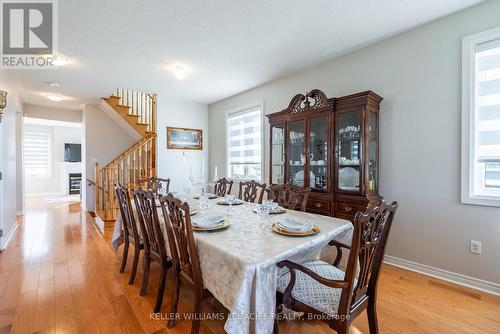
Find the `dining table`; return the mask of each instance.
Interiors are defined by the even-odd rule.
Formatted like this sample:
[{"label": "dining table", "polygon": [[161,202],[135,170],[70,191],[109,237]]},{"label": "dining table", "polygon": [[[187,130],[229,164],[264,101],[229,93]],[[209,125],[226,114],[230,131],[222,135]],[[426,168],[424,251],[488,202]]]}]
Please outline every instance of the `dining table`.
[{"label": "dining table", "polygon": [[[230,221],[231,225],[221,230],[207,231],[195,231],[194,236],[202,273],[204,288],[210,291],[215,298],[230,311],[224,326],[226,332],[232,334],[268,334],[273,332],[276,297],[276,278],[279,273],[276,264],[284,260],[302,262],[320,257],[322,250],[331,240],[344,237],[352,232],[352,223],[348,220],[287,209],[284,213],[271,215],[264,223],[254,211],[257,204],[244,202],[244,204],[228,206],[218,204],[221,198],[210,199],[208,209],[191,216],[192,222],[204,215],[219,215]],[[307,236],[290,236],[277,233],[270,227],[284,217],[301,222],[307,222],[318,227],[320,232]],[[115,223],[112,241],[115,248],[124,242],[120,216]],[[193,211],[199,209],[199,201],[190,197],[188,203]],[[158,212],[161,221],[164,222],[160,206]]]}]

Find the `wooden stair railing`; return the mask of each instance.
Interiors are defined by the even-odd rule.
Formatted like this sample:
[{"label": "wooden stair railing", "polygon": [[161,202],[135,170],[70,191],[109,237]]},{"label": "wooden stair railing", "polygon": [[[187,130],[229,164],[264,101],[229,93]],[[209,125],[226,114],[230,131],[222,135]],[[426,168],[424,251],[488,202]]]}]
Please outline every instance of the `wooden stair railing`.
[{"label": "wooden stair railing", "polygon": [[118,183],[129,188],[133,188],[138,178],[156,177],[156,95],[121,89],[117,89],[111,97],[103,99],[144,137],[134,144],[102,168],[96,162],[94,176],[94,181],[87,179],[88,184],[95,187],[95,212],[104,222],[115,220],[118,211],[118,207],[114,191],[114,185]]},{"label": "wooden stair railing", "polygon": [[135,129],[143,136],[156,131],[156,95],[152,94],[123,89],[118,89],[108,98],[103,99]]}]

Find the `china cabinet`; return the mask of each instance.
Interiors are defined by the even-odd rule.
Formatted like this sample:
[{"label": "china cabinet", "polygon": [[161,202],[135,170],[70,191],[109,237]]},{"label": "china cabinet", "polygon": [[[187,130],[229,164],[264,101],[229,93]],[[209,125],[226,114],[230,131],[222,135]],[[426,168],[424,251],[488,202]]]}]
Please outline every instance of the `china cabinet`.
[{"label": "china cabinet", "polygon": [[298,94],[294,96],[286,109],[269,115],[270,131],[270,184],[289,183],[303,188],[311,187],[311,192],[307,205],[307,211],[327,215],[335,216],[352,220],[356,212],[364,210],[367,206],[380,200],[378,192],[378,180],[379,166],[378,155],[379,143],[378,139],[379,107],[382,98],[371,91],[335,98],[329,98],[320,90],[316,89],[306,94]]}]

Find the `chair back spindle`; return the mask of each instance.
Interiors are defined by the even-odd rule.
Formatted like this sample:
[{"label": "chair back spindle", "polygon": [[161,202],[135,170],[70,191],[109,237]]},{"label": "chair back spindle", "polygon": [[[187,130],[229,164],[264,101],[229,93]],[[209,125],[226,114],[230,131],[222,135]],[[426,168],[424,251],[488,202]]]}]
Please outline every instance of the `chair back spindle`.
[{"label": "chair back spindle", "polygon": [[121,218],[122,228],[127,239],[126,242],[129,242],[129,238],[131,237],[136,240],[139,240],[139,233],[133,213],[129,192],[127,188],[119,184],[115,184],[115,193],[118,201]]},{"label": "chair back spindle", "polygon": [[169,192],[170,180],[169,178],[164,179],[166,178],[150,177],[152,178],[138,179],[136,182],[137,186],[142,190],[151,191],[158,195],[160,191],[160,189],[164,189],[164,193],[166,194]]},{"label": "chair back spindle", "polygon": [[224,178],[217,180],[215,184],[214,191],[215,195],[222,197],[231,193],[233,182],[232,180],[229,180],[224,177]]},{"label": "chair back spindle", "polygon": [[289,184],[285,184],[281,185],[273,185],[269,186],[268,191],[268,197],[274,201],[279,203],[283,207],[287,209],[296,210],[297,206],[302,212],[306,210],[307,203],[310,191],[310,188],[305,188]]},{"label": "chair back spindle", "polygon": [[[396,201],[390,204],[382,202],[378,205],[370,208],[366,211],[357,213],[354,220],[354,228],[352,242],[346,270],[345,278],[350,284],[352,291],[345,289],[343,290],[339,307],[339,314],[349,314],[354,308],[365,300],[369,298],[375,299],[376,289],[389,235],[393,220],[398,205]],[[356,274],[358,266],[359,263],[359,272]]]},{"label": "chair back spindle", "polygon": [[166,256],[165,242],[161,228],[156,208],[156,195],[151,191],[145,191],[138,188],[134,193],[134,199],[140,227],[144,236],[144,241],[146,249],[158,256]]},{"label": "chair back spindle", "polygon": [[191,223],[189,203],[183,203],[180,199],[176,198],[171,194],[167,194],[167,196],[161,196],[160,201],[167,228],[167,235],[169,239],[169,243],[171,255],[173,261],[174,267],[178,269],[184,278],[186,278],[192,284],[202,288],[202,278],[200,266]]},{"label": "chair back spindle", "polygon": [[260,204],[262,203],[264,193],[266,188],[266,184],[261,184],[253,180],[249,181],[239,183],[239,193],[238,197],[242,200],[247,202],[251,202],[255,203],[256,202]]}]

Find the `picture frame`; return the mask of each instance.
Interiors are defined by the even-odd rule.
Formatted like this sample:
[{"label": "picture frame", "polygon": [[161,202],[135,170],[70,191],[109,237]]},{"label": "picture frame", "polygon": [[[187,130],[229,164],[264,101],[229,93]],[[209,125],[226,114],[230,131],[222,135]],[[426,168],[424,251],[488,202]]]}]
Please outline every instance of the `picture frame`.
[{"label": "picture frame", "polygon": [[188,150],[203,150],[203,130],[201,129],[184,128],[176,127],[167,127],[167,149]]}]

